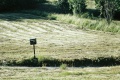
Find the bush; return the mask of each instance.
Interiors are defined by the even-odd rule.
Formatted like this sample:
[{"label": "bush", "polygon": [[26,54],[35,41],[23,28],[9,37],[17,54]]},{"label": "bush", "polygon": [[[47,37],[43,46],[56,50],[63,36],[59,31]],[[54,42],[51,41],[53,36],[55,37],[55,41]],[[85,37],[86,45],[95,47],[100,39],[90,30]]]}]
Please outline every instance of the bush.
[{"label": "bush", "polygon": [[71,10],[72,8],[73,14],[79,14],[85,12],[86,8],[86,0],[68,0],[70,7]]},{"label": "bush", "polygon": [[109,24],[110,24],[114,16],[115,12],[119,12],[120,10],[120,0],[95,0],[96,4],[96,7],[100,10],[101,14],[100,15],[104,16],[106,19],[108,23]]},{"label": "bush", "polygon": [[96,6],[98,9],[104,8],[105,1],[107,1],[112,2],[115,7],[115,11],[120,11],[120,0],[95,0]]},{"label": "bush", "polygon": [[67,13],[70,11],[69,6],[68,0],[58,0],[57,5],[57,6],[60,11],[60,12]]},{"label": "bush", "polygon": [[79,14],[85,12],[86,8],[86,0],[58,0],[57,5],[61,12],[68,13],[69,12],[73,12],[73,14]]}]

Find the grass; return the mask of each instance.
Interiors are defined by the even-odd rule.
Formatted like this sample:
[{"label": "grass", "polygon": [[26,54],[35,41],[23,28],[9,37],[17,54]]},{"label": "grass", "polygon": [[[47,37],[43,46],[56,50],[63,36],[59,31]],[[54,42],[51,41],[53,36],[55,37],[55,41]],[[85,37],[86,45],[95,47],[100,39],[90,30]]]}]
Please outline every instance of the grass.
[{"label": "grass", "polygon": [[[119,21],[114,21],[108,26],[105,21],[106,20],[99,20],[87,18],[87,19],[74,16],[70,14],[62,14],[43,12],[36,10],[31,10],[27,11],[28,10],[19,12],[15,13],[12,13],[0,14],[0,24],[4,24],[0,26],[0,66],[0,79],[2,80],[6,79],[7,80],[19,79],[20,80],[26,79],[53,80],[73,80],[73,79],[77,80],[81,79],[86,80],[115,80],[119,80],[120,68],[119,66],[109,67],[93,67],[73,68],[69,68],[69,66],[71,67],[78,66],[76,67],[85,66],[112,66],[118,64],[120,64],[120,33],[120,29],[119,25],[120,25]],[[34,63],[33,56],[33,48],[34,47],[30,46],[29,39],[32,38],[37,38],[36,53],[36,57],[38,58]],[[43,66],[39,68],[35,67],[34,68],[30,67],[5,67],[8,66],[17,66]],[[63,63],[67,65],[67,69],[63,70],[58,67]],[[56,66],[59,68],[46,68],[46,66]],[[82,15],[85,17],[89,14],[85,14],[87,15]],[[62,68],[66,67],[64,64]],[[92,65],[95,64],[97,65]]]},{"label": "grass", "polygon": [[[99,16],[99,11],[95,10],[95,1],[93,0],[87,0],[86,2],[87,6],[87,10],[86,13],[78,15],[79,16],[70,15],[72,14],[62,14],[47,12],[46,11],[40,14],[40,15],[46,13],[47,16],[45,16],[49,19],[58,20],[62,22],[67,22],[65,23],[73,24],[77,25],[77,29],[86,29],[95,30],[109,32],[116,33],[120,33],[120,26],[119,21],[113,21],[109,26],[107,23],[105,19],[100,19]],[[34,12],[35,16],[37,12],[38,13],[41,11],[38,11]],[[50,0],[50,2],[53,2],[57,0],[55,0]]]},{"label": "grass", "polygon": [[[81,60],[85,58],[90,59],[92,60],[97,59],[100,57],[111,57],[115,58],[119,57],[120,45],[119,47],[120,42],[119,40],[120,36],[119,34],[107,33],[103,33],[105,32],[109,29],[104,29],[105,24],[106,25],[104,21],[100,22],[93,20],[81,18],[76,17],[71,15],[53,14],[50,15],[55,16],[57,20],[53,20],[44,18],[42,18],[38,15],[33,14],[32,12],[28,14],[29,10],[24,13],[11,13],[10,12],[9,17],[14,17],[15,20],[5,19],[8,14],[2,14],[0,17],[2,17],[0,24],[3,24],[5,27],[2,26],[1,28],[4,28],[4,31],[0,32],[0,43],[1,41],[0,50],[1,48],[0,55],[1,55],[0,59],[1,63],[6,60],[9,64],[9,61],[14,61],[18,62],[27,59],[31,59],[33,55],[32,45],[31,47],[29,44],[29,39],[32,37],[36,37],[37,39],[38,44],[36,46],[36,56],[48,56],[54,59],[62,60],[72,60],[77,59]],[[119,28],[119,22],[113,22],[110,26],[112,27],[105,27],[110,29],[111,30],[113,29],[118,32]],[[104,32],[92,31],[88,30],[88,28],[93,29],[99,30],[100,29],[104,31]],[[115,28],[112,26],[116,25],[116,27]],[[79,29],[83,29],[84,30],[79,30]],[[93,26],[96,25],[96,27]],[[19,15],[22,14],[21,16]],[[77,26],[80,25],[82,26]]]},{"label": "grass", "polygon": [[34,68],[36,67],[32,68],[34,67],[0,67],[0,74],[1,72],[0,76],[1,80],[14,80],[12,79],[18,80],[16,79],[23,80],[23,79],[30,80],[28,79],[36,80],[34,79],[41,80],[57,80],[55,79],[60,80],[74,80],[72,79],[77,80],[81,79],[84,80],[107,80],[105,79],[110,80],[119,80],[120,76],[119,77],[120,73],[120,68],[119,66],[115,66],[113,67],[87,67],[83,68],[85,67],[81,68],[69,68],[66,70],[62,70],[58,67],[59,68],[52,68],[46,67],[42,68],[38,67]]},{"label": "grass", "polygon": [[82,14],[78,16],[76,16],[69,14],[59,14],[55,13],[43,12],[35,10],[33,11],[24,11],[22,12],[29,13],[40,16],[47,19],[53,20],[57,20],[65,23],[77,25],[76,26],[77,29],[82,29],[86,30],[87,29],[91,30],[95,30],[107,32],[118,33],[120,33],[120,26],[119,21],[113,21],[109,26],[107,23],[105,19],[99,19],[93,16],[88,13]]},{"label": "grass", "polygon": [[59,67],[63,70],[65,70],[67,67],[67,65],[65,64],[63,64]]},{"label": "grass", "polygon": [[109,25],[107,24],[106,20],[102,19],[103,20],[97,20],[99,19],[93,20],[89,19],[81,18],[68,14],[64,15],[66,14],[62,15],[64,14],[55,14],[57,15],[53,14],[58,17],[56,17],[56,20],[62,21],[60,22],[65,22],[70,24],[74,24],[78,26],[75,28],[80,29],[88,30],[86,29],[95,30],[107,32],[118,33],[120,33],[120,25],[119,27],[120,24],[118,22],[114,21]]}]

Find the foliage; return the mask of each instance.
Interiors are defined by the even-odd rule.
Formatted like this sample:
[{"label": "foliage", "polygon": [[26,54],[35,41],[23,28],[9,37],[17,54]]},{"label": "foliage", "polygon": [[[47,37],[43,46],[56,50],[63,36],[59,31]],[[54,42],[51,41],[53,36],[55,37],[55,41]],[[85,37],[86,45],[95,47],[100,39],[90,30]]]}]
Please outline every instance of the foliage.
[{"label": "foliage", "polygon": [[[114,4],[113,5],[115,6],[115,10],[118,11],[120,11],[120,0],[95,0],[95,1],[97,8],[99,8],[100,9],[101,7],[102,9],[105,3],[105,1],[113,2]],[[111,6],[112,6],[112,5],[111,4]]]},{"label": "foliage", "polygon": [[74,14],[79,14],[85,12],[86,8],[86,0],[68,0],[68,1],[70,5],[70,10],[71,8]]},{"label": "foliage", "polygon": [[83,0],[58,0],[58,1],[57,5],[62,12],[66,13],[72,11],[74,15],[75,14],[79,14],[85,12],[86,8],[86,4],[84,3],[87,1]]},{"label": "foliage", "polygon": [[99,15],[103,15],[106,19],[108,23],[109,24],[110,24],[113,18],[115,11],[119,11],[120,9],[120,0],[95,0],[97,7],[100,11],[102,13]]},{"label": "foliage", "polygon": [[71,10],[69,10],[69,5],[68,0],[58,0],[57,5],[57,6],[60,10],[60,12],[67,13]]}]

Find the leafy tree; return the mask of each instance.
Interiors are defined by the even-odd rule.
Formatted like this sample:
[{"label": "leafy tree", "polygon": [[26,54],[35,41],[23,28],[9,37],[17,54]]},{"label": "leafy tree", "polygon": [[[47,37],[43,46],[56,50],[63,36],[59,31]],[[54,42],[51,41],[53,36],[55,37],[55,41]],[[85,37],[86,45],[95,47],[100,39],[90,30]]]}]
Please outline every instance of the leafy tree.
[{"label": "leafy tree", "polygon": [[109,24],[110,24],[113,18],[114,14],[116,11],[120,11],[120,0],[95,0],[97,7],[100,11],[102,13],[99,15],[103,15],[106,19],[108,23]]}]

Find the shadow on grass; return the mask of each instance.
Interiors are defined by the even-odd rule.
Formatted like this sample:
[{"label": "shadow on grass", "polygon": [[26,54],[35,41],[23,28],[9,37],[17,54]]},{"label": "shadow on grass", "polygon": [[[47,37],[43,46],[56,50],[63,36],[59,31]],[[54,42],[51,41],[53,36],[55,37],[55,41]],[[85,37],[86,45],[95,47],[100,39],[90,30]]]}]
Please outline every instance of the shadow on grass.
[{"label": "shadow on grass", "polygon": [[34,9],[25,10],[11,11],[1,12],[0,14],[0,18],[1,20],[14,21],[21,21],[21,19],[46,19],[55,20],[56,18],[50,15],[53,13],[60,13],[59,9],[54,5],[49,3],[44,3],[39,5],[38,6],[38,7]]},{"label": "shadow on grass", "polygon": [[[69,67],[80,67],[82,66],[87,67],[87,66],[91,67],[95,67],[99,66],[97,67],[109,66],[113,66],[120,65],[120,57],[99,57],[95,59],[89,59],[87,58],[79,59],[65,60],[61,59],[47,58],[44,57],[40,58],[35,58],[25,59],[21,61],[14,60],[10,62],[11,61],[5,62],[8,64],[5,64],[5,65],[9,66],[23,66],[34,67],[38,66],[43,67],[41,66],[52,67],[60,67],[60,65],[65,64]],[[4,65],[4,64],[4,63],[0,62],[0,65]]]},{"label": "shadow on grass", "polygon": [[50,13],[44,12],[42,12],[38,10],[25,10],[17,12],[1,13],[0,15],[0,19],[2,20],[11,21],[20,21],[24,19],[52,19],[52,17],[50,17]]}]

